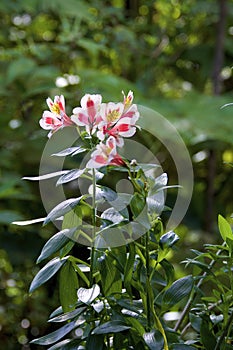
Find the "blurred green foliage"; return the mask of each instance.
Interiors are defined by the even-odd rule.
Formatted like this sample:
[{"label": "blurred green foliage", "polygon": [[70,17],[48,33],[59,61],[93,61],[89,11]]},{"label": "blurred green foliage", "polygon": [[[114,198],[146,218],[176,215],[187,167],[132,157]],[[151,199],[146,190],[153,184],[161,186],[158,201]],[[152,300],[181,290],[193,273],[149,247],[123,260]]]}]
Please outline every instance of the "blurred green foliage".
[{"label": "blurred green foliage", "polygon": [[[200,233],[205,219],[205,201],[208,178],[208,160],[211,150],[215,152],[214,211],[228,217],[232,210],[232,197],[229,190],[232,186],[231,168],[223,162],[233,162],[232,106],[220,109],[223,105],[232,101],[233,78],[232,74],[233,48],[232,44],[233,28],[233,0],[227,0],[227,18],[225,32],[224,51],[225,61],[221,71],[222,89],[221,96],[213,96],[213,61],[217,32],[216,25],[219,19],[218,0],[170,0],[134,0],[87,0],[23,0],[1,0],[0,5],[0,101],[1,118],[0,197],[1,300],[1,349],[30,349],[26,339],[19,341],[20,333],[30,338],[20,324],[23,318],[31,317],[30,322],[38,325],[40,317],[46,320],[46,305],[51,302],[43,291],[40,295],[41,300],[26,297],[28,284],[34,271],[32,265],[43,243],[54,231],[53,227],[43,229],[38,225],[24,229],[11,226],[10,221],[41,217],[45,211],[40,200],[38,185],[26,183],[20,180],[23,175],[38,175],[40,159],[46,140],[46,132],[39,128],[38,121],[46,108],[45,99],[56,94],[64,94],[67,102],[67,112],[71,113],[71,108],[78,105],[84,93],[101,93],[106,100],[121,100],[121,90],[127,91],[131,88],[135,93],[135,103],[153,108],[170,120],[180,133],[187,145],[193,160],[195,183],[193,199],[188,213],[180,230],[182,237],[189,228],[191,232],[185,243],[188,247],[203,237]],[[163,154],[164,170],[168,172],[171,182],[175,182],[176,172],[164,148],[158,146],[157,150]],[[37,314],[32,316],[28,310],[29,305]],[[19,300],[14,304],[14,292]]]}]

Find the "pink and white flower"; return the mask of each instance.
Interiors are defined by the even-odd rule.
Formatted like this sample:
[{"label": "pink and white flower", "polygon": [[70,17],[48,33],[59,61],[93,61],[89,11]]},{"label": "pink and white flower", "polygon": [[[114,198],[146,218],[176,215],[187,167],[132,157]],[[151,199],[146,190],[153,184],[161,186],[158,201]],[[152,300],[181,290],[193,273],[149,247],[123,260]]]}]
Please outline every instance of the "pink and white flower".
[{"label": "pink and white flower", "polygon": [[96,150],[91,154],[91,158],[88,162],[86,166],[88,168],[99,168],[103,166],[110,165],[114,165],[123,166],[126,164],[125,163],[121,157],[117,152],[116,147],[116,142],[115,137],[111,136],[106,140],[106,144],[105,145],[102,141],[96,146]]},{"label": "pink and white flower", "polygon": [[80,126],[85,126],[86,130],[89,135],[92,135],[96,130],[98,124],[101,120],[101,118],[99,114],[99,110],[101,105],[102,100],[102,96],[98,94],[90,95],[92,94],[87,94],[82,97],[82,98],[80,103],[82,107],[77,107],[73,109],[73,114],[71,118],[73,122]]},{"label": "pink and white flower", "polygon": [[136,131],[136,127],[135,124],[139,117],[139,113],[136,104],[132,105],[133,95],[132,91],[130,91],[127,96],[127,98],[124,94],[124,103],[112,103],[112,102],[105,104],[106,103],[101,104],[100,114],[102,120],[98,125],[98,129],[97,136],[100,140],[104,140],[106,136],[113,136],[116,140],[117,146],[122,147],[124,143],[123,138],[133,136]]},{"label": "pink and white flower", "polygon": [[53,102],[51,98],[47,98],[46,102],[50,110],[50,111],[47,110],[43,112],[42,118],[41,118],[39,122],[41,127],[46,130],[51,130],[48,135],[50,138],[52,134],[62,128],[66,126],[70,126],[74,124],[73,123],[71,119],[66,115],[65,108],[65,100],[63,95],[60,96],[55,96],[54,100]]}]

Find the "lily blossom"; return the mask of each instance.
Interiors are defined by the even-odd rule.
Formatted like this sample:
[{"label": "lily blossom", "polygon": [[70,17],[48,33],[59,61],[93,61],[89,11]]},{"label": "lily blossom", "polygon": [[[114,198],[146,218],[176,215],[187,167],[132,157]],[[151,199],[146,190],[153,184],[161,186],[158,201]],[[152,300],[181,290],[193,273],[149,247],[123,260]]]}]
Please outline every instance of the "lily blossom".
[{"label": "lily blossom", "polygon": [[115,137],[117,145],[121,148],[124,144],[123,137],[129,137],[133,136],[136,131],[136,127],[135,124],[139,117],[139,113],[135,104],[131,105],[133,98],[133,94],[130,90],[126,98],[124,94],[124,103],[115,103],[109,102],[111,103],[101,105],[100,113],[102,120],[98,125],[98,129],[97,136],[102,142],[106,136],[111,136]]},{"label": "lily blossom", "polygon": [[91,158],[88,162],[86,166],[88,168],[99,168],[106,165],[114,165],[123,166],[126,164],[125,163],[121,157],[117,152],[116,147],[116,142],[114,137],[110,136],[106,141],[106,145],[102,142],[101,142],[96,146],[96,150],[91,154]]},{"label": "lily blossom", "polygon": [[75,123],[80,126],[85,126],[86,130],[89,135],[93,134],[96,130],[98,124],[101,120],[101,118],[98,112],[99,112],[100,107],[102,100],[102,96],[98,94],[90,95],[92,94],[85,94],[80,101],[81,107],[77,107],[73,109],[73,115],[71,116],[71,120]]},{"label": "lily blossom", "polygon": [[60,96],[55,96],[55,97],[53,102],[51,98],[47,98],[46,102],[50,110],[50,111],[47,110],[43,112],[42,118],[40,119],[39,123],[42,128],[46,130],[51,130],[48,135],[49,139],[51,137],[53,133],[66,126],[70,126],[74,124],[73,123],[71,119],[66,115],[65,110],[65,100],[63,95]]}]

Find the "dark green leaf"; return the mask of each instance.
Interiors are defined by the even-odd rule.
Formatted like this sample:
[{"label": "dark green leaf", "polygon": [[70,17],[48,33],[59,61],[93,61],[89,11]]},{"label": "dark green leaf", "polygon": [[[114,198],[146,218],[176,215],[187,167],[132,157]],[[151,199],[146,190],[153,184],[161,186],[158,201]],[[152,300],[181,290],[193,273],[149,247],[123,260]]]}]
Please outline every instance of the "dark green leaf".
[{"label": "dark green leaf", "polygon": [[88,336],[85,348],[87,350],[103,350],[104,348],[104,336],[100,335],[97,335],[89,334],[89,336]]},{"label": "dark green leaf", "polygon": [[62,338],[71,331],[78,326],[76,326],[76,321],[73,321],[67,324],[55,331],[49,334],[31,341],[31,343],[41,345],[48,345],[52,344],[56,342]]},{"label": "dark green leaf", "polygon": [[71,170],[66,173],[59,178],[56,184],[57,186],[62,184],[70,182],[77,179],[78,178],[85,172],[85,169],[75,169]]},{"label": "dark green leaf", "polygon": [[193,286],[193,278],[190,274],[189,276],[184,277],[174,282],[165,292],[163,296],[162,303],[162,310],[166,310],[172,307],[181,301],[183,298],[188,297],[192,290]]},{"label": "dark green leaf", "polygon": [[129,247],[129,252],[125,266],[124,273],[124,284],[126,289],[130,296],[131,294],[132,296],[132,290],[131,281],[133,277],[134,266],[135,262],[135,246],[134,244],[130,244]]},{"label": "dark green leaf", "polygon": [[75,309],[75,304],[77,301],[77,297],[78,281],[77,274],[75,270],[71,261],[70,260],[66,260],[66,262],[62,267],[60,271],[59,282],[59,295],[61,304],[63,311],[63,312],[67,312]]},{"label": "dark green leaf", "polygon": [[101,326],[97,326],[92,332],[92,334],[105,334],[116,333],[124,331],[130,329],[131,327],[121,321],[115,320],[113,320],[100,325]]},{"label": "dark green leaf", "polygon": [[53,236],[47,241],[42,250],[40,255],[37,260],[37,263],[39,263],[43,260],[47,258],[59,250],[67,244],[70,240],[70,235],[72,235],[76,230],[76,228],[71,228],[73,229],[66,229],[59,232]]},{"label": "dark green leaf", "polygon": [[122,289],[122,285],[121,274],[119,270],[116,266],[116,262],[115,261],[111,256],[105,254],[98,260],[99,262],[99,269],[101,273],[101,279],[103,292],[105,296],[110,295],[114,293],[121,293]]},{"label": "dark green leaf", "polygon": [[216,343],[216,338],[212,330],[212,324],[208,316],[204,316],[202,320],[202,322],[200,332],[201,339],[205,349],[207,350],[211,350],[215,349]]},{"label": "dark green leaf", "polygon": [[83,196],[81,196],[77,198],[71,198],[62,202],[59,204],[54,208],[52,210],[47,216],[44,222],[44,226],[45,225],[49,222],[56,219],[56,218],[60,217],[69,212],[76,206],[78,205]]},{"label": "dark green leaf", "polygon": [[194,346],[183,344],[173,344],[172,346],[172,350],[196,350],[196,348],[192,347]]},{"label": "dark green leaf", "polygon": [[37,274],[34,278],[30,286],[29,292],[31,293],[47,281],[53,276],[55,275],[57,271],[61,268],[66,261],[67,259],[65,258],[61,259],[56,257],[47,263]]}]

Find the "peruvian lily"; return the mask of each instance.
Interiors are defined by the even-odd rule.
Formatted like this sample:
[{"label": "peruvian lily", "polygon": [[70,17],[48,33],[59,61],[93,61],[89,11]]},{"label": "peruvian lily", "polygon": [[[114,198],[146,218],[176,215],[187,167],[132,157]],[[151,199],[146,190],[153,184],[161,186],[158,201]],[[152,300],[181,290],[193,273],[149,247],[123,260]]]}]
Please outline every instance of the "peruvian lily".
[{"label": "peruvian lily", "polygon": [[133,93],[130,91],[127,97],[124,97],[124,103],[115,103],[109,102],[111,103],[101,105],[100,113],[102,120],[98,125],[99,132],[97,132],[97,136],[102,142],[106,136],[113,136],[116,140],[116,144],[120,147],[122,147],[124,143],[123,138],[125,137],[129,137],[133,136],[136,131],[136,127],[135,124],[139,117],[139,113],[136,105],[131,105],[133,97]]},{"label": "peruvian lily", "polygon": [[48,135],[50,138],[52,134],[61,128],[65,127],[66,126],[70,126],[74,124],[70,118],[66,115],[65,110],[65,100],[63,95],[59,96],[55,96],[54,101],[50,100],[52,99],[48,97],[46,101],[50,111],[47,110],[43,112],[42,118],[41,118],[39,122],[41,127],[46,130],[51,130]]},{"label": "peruvian lily", "polygon": [[125,162],[123,160],[117,152],[116,147],[116,142],[114,137],[110,136],[106,141],[106,145],[102,142],[101,142],[96,146],[96,150],[91,154],[91,158],[88,162],[86,166],[88,168],[99,168],[103,166],[109,165],[113,165],[124,166]]},{"label": "peruvian lily", "polygon": [[81,102],[80,100],[81,107],[77,107],[73,109],[73,114],[71,118],[73,122],[80,126],[85,126],[86,130],[89,135],[92,135],[96,130],[98,124],[101,120],[101,118],[98,112],[99,112],[100,107],[102,100],[102,96],[98,94],[90,95],[92,94],[87,94],[82,97]]}]

